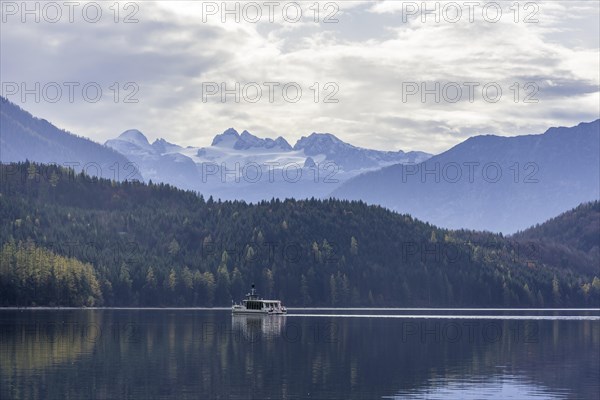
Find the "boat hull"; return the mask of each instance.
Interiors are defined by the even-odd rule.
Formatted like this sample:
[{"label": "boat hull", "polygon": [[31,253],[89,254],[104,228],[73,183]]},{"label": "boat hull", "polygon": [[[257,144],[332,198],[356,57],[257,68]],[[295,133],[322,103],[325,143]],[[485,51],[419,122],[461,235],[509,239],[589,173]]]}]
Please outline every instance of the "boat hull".
[{"label": "boat hull", "polygon": [[258,310],[238,309],[232,308],[232,314],[239,314],[266,315],[284,315],[288,312],[286,311],[278,311]]}]

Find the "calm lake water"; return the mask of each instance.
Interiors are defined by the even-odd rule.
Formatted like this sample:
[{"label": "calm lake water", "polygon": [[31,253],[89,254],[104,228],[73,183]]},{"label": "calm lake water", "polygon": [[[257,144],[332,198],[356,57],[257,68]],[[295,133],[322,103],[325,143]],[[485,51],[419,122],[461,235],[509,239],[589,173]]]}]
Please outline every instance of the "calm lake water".
[{"label": "calm lake water", "polygon": [[177,309],[7,310],[0,310],[0,399],[337,399],[599,399],[600,393],[600,312],[579,310],[546,311],[460,310],[291,310],[287,316],[233,317],[229,310]]}]

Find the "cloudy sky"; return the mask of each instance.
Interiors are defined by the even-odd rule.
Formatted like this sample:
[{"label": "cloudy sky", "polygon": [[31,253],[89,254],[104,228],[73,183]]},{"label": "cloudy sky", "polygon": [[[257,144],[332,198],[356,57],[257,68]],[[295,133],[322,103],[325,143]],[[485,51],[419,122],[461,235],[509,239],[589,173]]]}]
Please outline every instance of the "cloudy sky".
[{"label": "cloudy sky", "polygon": [[[220,2],[180,1],[155,1],[78,3],[70,8],[59,2],[27,2],[31,14],[19,2],[1,1],[0,75],[3,95],[28,111],[74,133],[102,142],[130,128],[138,128],[152,140],[161,137],[182,145],[204,146],[226,128],[246,129],[259,136],[283,136],[291,143],[312,132],[329,132],[352,144],[370,148],[440,152],[475,134],[491,133],[503,135],[540,133],[551,126],[568,126],[598,118],[600,103],[599,1],[501,2],[428,2],[426,14],[421,2],[367,1],[278,2],[227,2],[228,14]],[[235,100],[236,82],[239,86],[239,103]],[[223,100],[222,87],[230,91]]]}]

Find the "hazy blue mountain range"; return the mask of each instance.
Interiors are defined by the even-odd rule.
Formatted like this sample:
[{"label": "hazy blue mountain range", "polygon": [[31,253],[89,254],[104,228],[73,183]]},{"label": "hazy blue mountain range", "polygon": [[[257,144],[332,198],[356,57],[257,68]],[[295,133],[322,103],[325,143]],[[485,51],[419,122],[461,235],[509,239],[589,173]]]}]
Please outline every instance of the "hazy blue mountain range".
[{"label": "hazy blue mountain range", "polygon": [[360,199],[372,204],[378,204],[400,212],[407,213],[440,226],[456,229],[463,228],[511,233],[538,223],[587,201],[592,201],[600,198],[600,119],[590,123],[582,123],[573,127],[550,128],[544,134],[507,137],[488,135],[472,137],[443,153],[433,157],[420,164],[407,166],[396,165],[360,175],[344,183],[333,192],[333,196],[345,199]]},{"label": "hazy blue mountain range", "polygon": [[31,114],[0,96],[0,162],[5,163],[29,160],[46,163],[56,163],[62,166],[72,166],[77,172],[85,168],[89,175],[119,180],[130,179],[142,180],[142,176],[136,171],[135,167],[126,157],[110,148],[60,129],[43,119],[34,118]]},{"label": "hazy blue mountain range", "polygon": [[[472,137],[434,158],[423,152],[379,151],[355,147],[328,133],[314,133],[299,140],[292,146],[282,137],[262,138],[245,131],[241,133],[232,128],[215,136],[209,147],[186,147],[160,139],[150,143],[143,133],[132,128],[102,145],[59,129],[47,121],[34,117],[14,104],[1,99],[0,162],[26,161],[63,164],[79,163],[78,171],[87,164],[89,174],[95,175],[94,163],[100,166],[103,177],[170,183],[179,188],[195,190],[206,196],[255,202],[273,198],[322,198],[331,196],[347,199],[359,199],[417,217],[443,227],[476,229],[510,233],[524,229],[585,202],[600,198],[600,120],[568,128],[551,128],[545,134],[510,137],[487,135]],[[118,176],[114,166],[119,166]]]},{"label": "hazy blue mountain range", "polygon": [[244,200],[253,202],[273,198],[298,198],[325,197],[342,182],[363,172],[398,163],[420,162],[431,156],[424,152],[380,151],[358,148],[342,141],[330,134],[315,133],[303,138],[293,147],[282,137],[260,138],[246,131],[240,133],[231,128],[215,136],[210,147],[184,147],[161,138],[150,144],[143,133],[132,128],[102,145],[60,129],[45,120],[36,118],[16,105],[1,98],[0,161],[5,163],[28,160],[74,167],[78,172],[86,167],[89,174],[98,176],[97,169],[102,177],[119,180],[130,179],[168,183],[180,188],[194,190],[215,198]]}]

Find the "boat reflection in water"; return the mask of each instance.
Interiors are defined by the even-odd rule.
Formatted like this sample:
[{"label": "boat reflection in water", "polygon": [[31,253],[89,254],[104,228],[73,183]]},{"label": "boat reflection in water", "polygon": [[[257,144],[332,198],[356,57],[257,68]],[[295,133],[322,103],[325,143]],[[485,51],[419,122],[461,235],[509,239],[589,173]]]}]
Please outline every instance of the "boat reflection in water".
[{"label": "boat reflection in water", "polygon": [[276,317],[265,315],[237,314],[232,314],[232,329],[241,334],[243,339],[253,342],[268,339],[273,339],[281,336],[285,328],[286,318],[283,314]]}]

